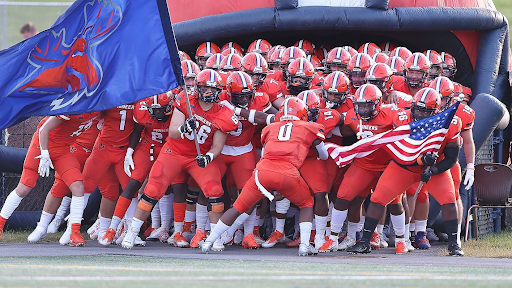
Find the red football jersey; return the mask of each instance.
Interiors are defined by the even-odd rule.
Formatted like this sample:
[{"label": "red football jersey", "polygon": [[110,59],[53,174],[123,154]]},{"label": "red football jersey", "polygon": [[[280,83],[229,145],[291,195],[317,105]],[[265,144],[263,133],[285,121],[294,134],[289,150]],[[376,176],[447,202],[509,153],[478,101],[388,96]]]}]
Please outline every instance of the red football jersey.
[{"label": "red football jersey", "polygon": [[283,74],[281,70],[269,70],[267,74],[266,79],[274,79],[276,81],[281,82],[285,80],[283,76]]},{"label": "red football jersey", "polygon": [[[349,111],[353,110],[354,109],[352,99],[348,97],[347,98],[340,106],[335,109],[334,110],[338,112],[338,116],[341,117],[345,117],[345,114]],[[342,136],[340,133],[339,129],[332,129],[330,134],[328,131],[326,135],[327,137],[327,142],[334,143],[340,145],[341,145],[342,141]]]},{"label": "red football jersey", "polygon": [[462,127],[462,130],[470,130],[473,128],[475,117],[475,112],[472,108],[467,105],[463,103],[460,103],[455,115],[460,118]]},{"label": "red football jersey", "polygon": [[[381,133],[388,131],[393,129],[393,118],[402,110],[398,110],[396,107],[387,105],[380,108],[380,110],[378,114],[367,122],[361,120],[354,110],[348,111],[344,120],[344,124],[352,129],[357,135],[359,140]],[[356,158],[352,164],[371,171],[383,171],[390,161],[392,159],[384,149],[380,149],[362,158]]]},{"label": "red football jersey", "polygon": [[60,124],[54,129],[49,132],[49,147],[55,148],[70,145],[75,142],[78,136],[80,136],[83,132],[88,130],[93,124],[99,113],[100,112],[94,112],[90,113],[85,113],[83,114],[70,116],[66,115],[55,116],[59,119],[65,122]]},{"label": "red football jersey", "polygon": [[105,113],[103,126],[98,137],[101,138],[103,143],[115,147],[127,146],[129,143],[130,136],[134,128],[133,111],[135,105],[131,104],[127,105],[123,105],[113,108],[106,110]]},{"label": "red football jersey", "polygon": [[171,116],[166,121],[162,122],[155,121],[149,114],[148,110],[143,101],[142,100],[143,106],[140,101],[135,105],[134,114],[134,121],[144,127],[143,133],[141,137],[143,142],[148,143],[154,144],[156,146],[163,146],[165,140],[168,136],[170,122]]},{"label": "red football jersey", "polygon": [[[321,109],[317,120],[316,123],[321,124],[324,126],[324,135],[328,135],[333,129],[339,125],[341,116],[336,110],[330,109]],[[316,152],[311,147],[308,157],[316,157]]]},{"label": "red football jersey", "polygon": [[268,96],[271,103],[275,101],[277,99],[283,96],[283,92],[281,91],[281,87],[279,82],[274,79],[270,78],[267,77],[264,82],[262,86],[258,89],[257,88],[257,92],[266,93]]},{"label": "red football jersey", "polygon": [[97,118],[93,121],[92,127],[85,131],[77,138],[75,142],[85,148],[89,150],[92,150],[97,137],[102,127],[103,123],[103,119],[99,119],[99,122]]},{"label": "red football jersey", "polygon": [[[233,131],[228,132],[228,134],[225,145],[236,147],[246,146],[251,143],[252,138],[256,130],[257,125],[251,123],[243,117],[237,116],[239,121],[237,129]],[[253,101],[247,109],[265,112],[272,107],[267,94],[266,93],[256,92]],[[229,100],[227,93],[221,93],[221,100]]]},{"label": "red football jersey", "polygon": [[284,161],[290,163],[298,169],[301,167],[305,159],[314,140],[318,138],[323,141],[325,138],[323,125],[314,122],[298,121],[285,121],[273,123],[265,127],[262,132],[262,142],[265,146],[263,152],[262,159],[281,161]]},{"label": "red football jersey", "polygon": [[[216,103],[207,111],[203,110],[195,96],[191,95],[189,98],[191,107],[194,117],[199,124],[197,130],[197,140],[202,154],[206,154],[211,148],[215,131],[219,130],[225,133],[236,130],[239,122],[233,111]],[[184,156],[191,157],[195,157],[197,153],[194,142],[193,133],[186,133],[182,139],[173,139],[167,138],[167,141],[171,149]],[[189,115],[186,101],[184,93],[180,93],[175,100],[175,107],[184,114],[187,119]]]}]

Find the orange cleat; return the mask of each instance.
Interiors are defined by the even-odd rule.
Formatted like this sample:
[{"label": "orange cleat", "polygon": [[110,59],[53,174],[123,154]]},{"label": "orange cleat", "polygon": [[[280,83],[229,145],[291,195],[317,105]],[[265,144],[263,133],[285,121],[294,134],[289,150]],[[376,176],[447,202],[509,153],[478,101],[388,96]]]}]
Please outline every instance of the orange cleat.
[{"label": "orange cleat", "polygon": [[286,246],[290,248],[294,248],[299,247],[300,243],[300,235],[291,241],[287,243],[286,242]]},{"label": "orange cleat", "polygon": [[99,244],[103,246],[108,247],[114,240],[115,234],[116,236],[116,231],[111,228],[109,228],[105,233],[102,238],[98,240]]},{"label": "orange cleat", "polygon": [[396,254],[406,254],[408,251],[406,244],[404,239],[398,240],[398,238],[395,239],[397,239],[395,243],[395,250]]},{"label": "orange cleat", "polygon": [[276,230],[270,236],[261,246],[265,248],[270,248],[274,246],[279,242],[281,242],[283,241],[285,237],[284,233],[280,232]]},{"label": "orange cleat", "polygon": [[242,243],[242,247],[245,249],[259,249],[260,247],[260,246],[256,241],[253,234],[251,233],[244,237],[243,238]]},{"label": "orange cleat", "polygon": [[[173,244],[175,247],[184,248],[189,247],[189,244],[187,240],[183,235],[181,232],[175,232],[168,240],[169,245],[170,244]],[[169,240],[171,240],[172,238],[172,243]]]},{"label": "orange cleat", "polygon": [[69,246],[79,247],[81,246],[85,246],[86,242],[81,233],[80,232],[80,223],[76,223],[72,224],[72,231],[70,237]]},{"label": "orange cleat", "polygon": [[190,244],[190,248],[199,248],[199,243],[205,239],[206,238],[206,234],[200,229],[196,229],[196,232],[194,236],[191,240]]},{"label": "orange cleat", "polygon": [[147,238],[150,236],[151,232],[154,232],[152,231],[156,229],[152,227],[148,227],[145,231],[144,233],[144,237]]},{"label": "orange cleat", "polygon": [[262,239],[259,232],[259,226],[255,226],[253,230],[253,235],[256,241],[260,246],[262,244],[266,241]]}]

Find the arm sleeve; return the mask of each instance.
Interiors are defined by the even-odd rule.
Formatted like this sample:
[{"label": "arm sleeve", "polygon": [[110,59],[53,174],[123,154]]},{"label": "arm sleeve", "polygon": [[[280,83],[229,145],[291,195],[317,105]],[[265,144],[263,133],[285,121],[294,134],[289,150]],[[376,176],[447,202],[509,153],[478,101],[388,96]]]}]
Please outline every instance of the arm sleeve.
[{"label": "arm sleeve", "polygon": [[434,174],[438,174],[443,172],[453,167],[456,163],[458,158],[460,147],[461,146],[453,146],[451,147],[445,147],[444,150],[444,154],[445,158],[438,163],[432,167]]}]

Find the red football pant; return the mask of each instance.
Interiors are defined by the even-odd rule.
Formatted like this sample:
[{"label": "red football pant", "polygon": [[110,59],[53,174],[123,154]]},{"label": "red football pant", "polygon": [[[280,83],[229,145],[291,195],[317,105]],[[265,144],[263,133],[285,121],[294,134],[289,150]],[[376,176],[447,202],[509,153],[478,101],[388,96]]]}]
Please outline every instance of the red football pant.
[{"label": "red football pant", "polygon": [[151,150],[153,150],[153,156],[156,160],[163,146],[155,146],[151,147],[151,143],[147,143],[141,142],[137,146],[134,152],[133,157],[134,165],[135,169],[132,170],[132,174],[131,179],[136,180],[142,184],[148,175],[151,168],[155,160],[151,161]]},{"label": "red football pant", "polygon": [[34,158],[41,154],[39,144],[39,138],[38,131],[36,131],[33,136],[30,144],[24,161],[22,174],[21,176],[20,183],[31,188],[35,188],[39,175],[38,171],[39,163],[39,159]]},{"label": "red football pant", "polygon": [[317,160],[316,156],[307,156],[303,164],[299,169],[299,171],[305,181],[313,193],[326,192],[330,190],[327,184],[327,172],[326,168],[325,161],[321,160]]},{"label": "red football pant", "polygon": [[215,160],[220,172],[221,178],[225,175],[228,169],[236,185],[237,189],[242,189],[246,183],[252,175],[253,171],[256,166],[254,155],[252,152],[248,152],[237,156],[224,155],[222,154],[217,158]]}]

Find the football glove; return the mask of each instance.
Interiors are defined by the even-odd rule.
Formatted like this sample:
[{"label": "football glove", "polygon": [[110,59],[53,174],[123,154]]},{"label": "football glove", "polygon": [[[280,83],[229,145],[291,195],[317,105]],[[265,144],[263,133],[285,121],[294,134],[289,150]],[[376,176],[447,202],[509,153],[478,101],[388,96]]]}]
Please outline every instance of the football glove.
[{"label": "football glove", "polygon": [[125,156],[124,163],[124,171],[130,178],[131,176],[131,170],[134,170],[134,164],[132,154],[133,156],[134,149],[132,148],[128,148]]},{"label": "football glove", "polygon": [[200,155],[196,156],[196,160],[197,162],[199,167],[204,168],[213,160],[213,153],[208,152],[206,155]]},{"label": "football glove", "polygon": [[184,123],[179,127],[179,131],[181,134],[185,134],[190,133],[198,127],[198,125],[195,119],[191,118],[187,119],[186,119]]},{"label": "football glove", "polygon": [[39,159],[40,159],[38,170],[39,175],[42,177],[48,177],[50,173],[50,166],[53,170],[54,167],[50,158],[49,151],[47,150],[41,150],[41,155],[40,155],[34,158]]}]

